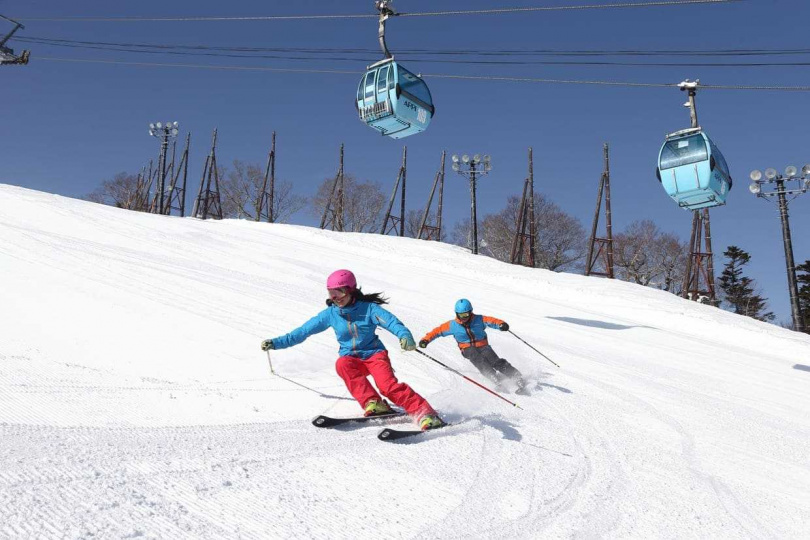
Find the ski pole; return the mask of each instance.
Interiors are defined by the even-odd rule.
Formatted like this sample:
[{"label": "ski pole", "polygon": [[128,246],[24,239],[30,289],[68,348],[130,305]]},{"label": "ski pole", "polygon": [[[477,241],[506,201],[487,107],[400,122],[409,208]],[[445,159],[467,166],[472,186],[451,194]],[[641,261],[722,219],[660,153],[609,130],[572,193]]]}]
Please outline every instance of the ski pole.
[{"label": "ski pole", "polygon": [[282,375],[276,373],[273,368],[270,353],[268,349],[267,353],[268,363],[270,367],[270,370],[273,375],[290,383],[298,386],[307,390],[318,394],[322,397],[341,400],[346,398],[325,394],[315,389],[311,388],[289,378]]},{"label": "ski pole", "polygon": [[417,349],[415,349],[418,353],[424,356],[465,379],[470,382],[517,408],[523,410],[520,406],[513,402],[505,398],[499,394],[483,385],[457,371],[441,362],[437,360],[431,356]]},{"label": "ski pole", "polygon": [[544,358],[559,368],[560,366],[553,361],[534,347],[524,340],[519,336],[510,330],[509,331],[510,335],[511,334],[528,346],[533,350],[539,354]]},{"label": "ski pole", "polygon": [[268,349],[267,351],[266,350],[267,354],[268,361],[270,368],[271,374],[276,375],[276,374],[273,368],[270,353]]}]

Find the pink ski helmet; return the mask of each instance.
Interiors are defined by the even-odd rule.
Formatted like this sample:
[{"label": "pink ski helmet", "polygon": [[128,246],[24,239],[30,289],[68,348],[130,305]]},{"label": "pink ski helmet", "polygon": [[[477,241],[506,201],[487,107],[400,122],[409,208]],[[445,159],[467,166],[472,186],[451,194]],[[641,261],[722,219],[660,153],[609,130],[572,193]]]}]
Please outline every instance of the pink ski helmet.
[{"label": "pink ski helmet", "polygon": [[330,274],[327,280],[327,289],[336,289],[346,287],[350,289],[356,289],[357,285],[356,279],[354,275],[351,271],[345,269],[341,269]]}]

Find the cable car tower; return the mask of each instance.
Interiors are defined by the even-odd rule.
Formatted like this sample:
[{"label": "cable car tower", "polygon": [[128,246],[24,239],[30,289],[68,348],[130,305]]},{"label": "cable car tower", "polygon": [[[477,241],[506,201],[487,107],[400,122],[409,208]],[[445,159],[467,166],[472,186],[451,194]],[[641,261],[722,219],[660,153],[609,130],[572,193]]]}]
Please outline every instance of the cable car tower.
[{"label": "cable car tower", "polygon": [[395,61],[387,46],[385,39],[385,25],[389,17],[398,15],[389,6],[393,0],[377,0],[374,5],[379,12],[379,25],[378,36],[384,59],[368,67],[358,86],[355,104],[361,121],[386,136],[397,140],[426,130],[435,112],[431,95],[427,86],[420,77],[405,69]]},{"label": "cable car tower", "polygon": [[511,249],[510,260],[511,264],[519,264],[533,268],[536,264],[536,237],[533,166],[533,150],[530,146],[528,153],[528,176],[525,180],[522,198],[519,207],[516,225],[516,230]]},{"label": "cable car tower", "polygon": [[[433,186],[430,193],[426,207],[421,220],[419,229],[417,234],[417,238],[422,239],[431,240],[441,241],[442,225],[443,197],[445,170],[446,151],[442,151],[440,168],[435,177]],[[430,210],[437,185],[439,190],[438,197],[438,206],[435,225],[429,225],[427,222],[430,215]]]},{"label": "cable car tower", "polygon": [[[594,275],[607,277],[611,279],[615,278],[614,269],[612,225],[610,183],[609,148],[608,143],[604,143],[604,170],[601,176],[595,212],[593,221],[585,272],[586,276]],[[604,192],[605,204],[606,232],[605,237],[598,237],[597,233],[601,207]],[[594,269],[600,260],[603,266],[603,270]]]},{"label": "cable car tower", "polygon": [[345,231],[345,188],[344,165],[344,145],[341,144],[340,151],[339,168],[332,186],[329,197],[326,202],[319,227],[321,229],[331,228],[331,230],[341,232]]},{"label": "cable car tower", "polygon": [[[405,201],[407,162],[407,145],[403,149],[402,164],[399,170],[396,182],[392,193],[389,202],[380,233],[385,235],[392,231],[397,232],[397,225],[399,225],[399,231],[396,235],[405,237],[406,209]],[[397,192],[400,191],[401,184],[401,197],[400,216],[396,216],[392,215],[392,211]]]},{"label": "cable car tower", "polygon": [[0,18],[10,22],[15,25],[13,29],[10,32],[0,39],[0,65],[24,65],[28,64],[30,53],[28,50],[23,50],[19,56],[15,55],[13,50],[5,45],[8,41],[18,29],[24,29],[24,26],[20,23],[1,15]]}]

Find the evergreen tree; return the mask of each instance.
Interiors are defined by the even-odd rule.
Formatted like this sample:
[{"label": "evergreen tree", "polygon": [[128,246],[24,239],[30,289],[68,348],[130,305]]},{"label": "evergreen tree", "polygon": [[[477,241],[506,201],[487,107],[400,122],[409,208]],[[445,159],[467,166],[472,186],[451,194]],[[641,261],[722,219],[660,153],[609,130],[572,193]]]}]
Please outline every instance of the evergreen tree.
[{"label": "evergreen tree", "polygon": [[810,260],[807,260],[796,267],[797,273],[797,279],[799,290],[799,304],[803,320],[804,331],[810,334]]},{"label": "evergreen tree", "polygon": [[724,254],[727,260],[719,280],[720,287],[724,293],[724,299],[730,306],[735,313],[751,317],[763,321],[772,321],[775,317],[772,312],[766,312],[767,306],[767,300],[760,295],[755,293],[755,281],[743,274],[743,267],[750,262],[750,254],[736,246],[729,246]]}]

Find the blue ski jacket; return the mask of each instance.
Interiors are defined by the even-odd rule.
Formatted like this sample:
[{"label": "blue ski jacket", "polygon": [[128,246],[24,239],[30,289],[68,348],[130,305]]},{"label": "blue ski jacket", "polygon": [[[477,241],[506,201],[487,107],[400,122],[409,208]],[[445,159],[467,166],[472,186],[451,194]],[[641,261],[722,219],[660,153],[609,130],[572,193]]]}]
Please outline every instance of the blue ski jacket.
[{"label": "blue ski jacket", "polygon": [[328,307],[296,329],[285,335],[272,339],[274,348],[283,349],[299,344],[312,335],[325,331],[329,327],[333,328],[340,346],[339,355],[344,356],[352,356],[366,359],[378,352],[387,350],[375,332],[377,326],[381,326],[399,338],[413,338],[411,332],[392,314],[378,304],[360,301],[344,308],[333,305]]}]

